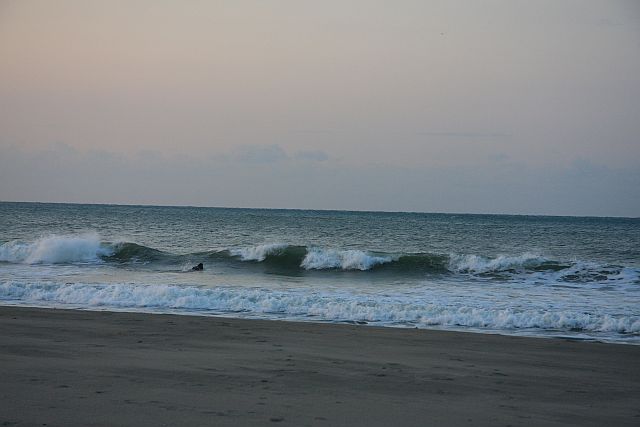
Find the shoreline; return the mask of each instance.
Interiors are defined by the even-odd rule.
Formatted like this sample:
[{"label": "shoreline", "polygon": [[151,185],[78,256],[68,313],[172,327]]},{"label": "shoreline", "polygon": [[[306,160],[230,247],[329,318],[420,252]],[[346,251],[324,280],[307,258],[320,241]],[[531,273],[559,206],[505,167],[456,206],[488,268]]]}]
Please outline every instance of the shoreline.
[{"label": "shoreline", "polygon": [[183,311],[178,310],[165,312],[127,307],[123,308],[113,307],[86,307],[69,305],[51,306],[32,304],[12,304],[8,301],[4,301],[0,307],[19,308],[42,310],[73,311],[102,313],[107,312],[133,314],[194,317],[254,321],[279,322],[326,325],[339,325],[400,330],[413,330],[443,332],[449,332],[467,334],[494,335],[508,337],[560,340],[603,344],[640,346],[640,340],[610,339],[591,336],[573,336],[568,331],[544,334],[526,333],[524,328],[504,329],[497,329],[461,326],[457,327],[436,325],[426,327],[379,324],[375,322],[342,320],[338,321],[318,319],[309,320],[295,318],[237,317],[228,313],[203,313]]},{"label": "shoreline", "polygon": [[640,346],[557,338],[549,339],[497,334],[326,323],[243,319],[221,317],[0,306],[0,397],[3,402],[0,414],[1,425],[141,425],[346,425],[594,425],[636,425],[640,420],[640,365]]}]

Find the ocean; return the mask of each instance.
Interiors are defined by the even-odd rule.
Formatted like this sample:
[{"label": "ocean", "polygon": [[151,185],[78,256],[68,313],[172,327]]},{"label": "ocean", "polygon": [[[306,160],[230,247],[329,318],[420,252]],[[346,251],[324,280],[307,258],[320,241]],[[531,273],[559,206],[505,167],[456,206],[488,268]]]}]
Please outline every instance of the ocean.
[{"label": "ocean", "polygon": [[[0,304],[90,310],[127,311],[299,321],[349,323],[375,326],[437,329],[640,344],[640,218],[561,217],[216,208],[25,203],[4,202],[0,204]],[[197,263],[203,263],[204,271],[191,270]]]}]

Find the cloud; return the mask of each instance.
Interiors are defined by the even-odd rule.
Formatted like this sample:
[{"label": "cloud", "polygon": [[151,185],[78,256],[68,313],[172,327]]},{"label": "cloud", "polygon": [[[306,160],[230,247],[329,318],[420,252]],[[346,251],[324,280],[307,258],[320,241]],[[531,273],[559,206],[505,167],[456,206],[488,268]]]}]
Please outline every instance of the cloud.
[{"label": "cloud", "polygon": [[289,158],[286,152],[278,144],[274,144],[270,145],[245,145],[240,147],[236,150],[234,158],[238,161],[249,163],[273,163],[283,161]]},{"label": "cloud", "polygon": [[303,161],[322,162],[329,159],[328,154],[321,150],[301,150],[297,151],[291,156],[280,146],[276,144],[265,145],[255,144],[243,145],[239,147],[229,156],[222,156],[219,158],[230,158],[239,162],[257,164],[266,164],[282,162],[288,160],[293,159],[297,161]]},{"label": "cloud", "polygon": [[505,162],[510,161],[511,159],[509,155],[503,152],[499,152],[497,153],[488,155],[488,159],[492,162],[502,163]]},{"label": "cloud", "polygon": [[451,138],[474,139],[483,139],[506,138],[510,138],[512,135],[508,133],[494,132],[487,132],[467,131],[463,132],[455,131],[457,132],[449,131],[421,131],[416,133],[416,135],[434,137]]},{"label": "cloud", "polygon": [[295,152],[294,156],[295,160],[302,160],[320,162],[328,160],[329,156],[323,151],[319,150],[303,150]]},{"label": "cloud", "polygon": [[[247,164],[237,160],[188,155],[168,158],[150,153],[130,157],[104,152],[77,150],[66,146],[63,155],[47,150],[31,151],[18,147],[0,147],[0,200],[24,201],[251,207],[446,212],[505,213],[531,214],[640,216],[640,168],[614,169],[580,159],[566,167],[537,168],[504,160],[479,159],[472,166],[412,167],[399,167],[381,163],[347,164],[330,160],[312,161],[300,159],[300,151],[290,156],[278,145],[244,147]],[[324,158],[321,152],[311,151],[311,158]]]}]

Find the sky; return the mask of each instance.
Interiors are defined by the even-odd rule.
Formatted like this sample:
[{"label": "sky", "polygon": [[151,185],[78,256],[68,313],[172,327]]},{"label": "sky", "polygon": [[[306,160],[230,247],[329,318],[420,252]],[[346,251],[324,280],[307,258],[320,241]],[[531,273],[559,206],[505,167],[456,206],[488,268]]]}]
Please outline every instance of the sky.
[{"label": "sky", "polygon": [[159,0],[0,0],[0,201],[25,201],[439,212],[619,216],[640,217],[640,1],[499,0],[475,1],[277,0],[179,1]]}]

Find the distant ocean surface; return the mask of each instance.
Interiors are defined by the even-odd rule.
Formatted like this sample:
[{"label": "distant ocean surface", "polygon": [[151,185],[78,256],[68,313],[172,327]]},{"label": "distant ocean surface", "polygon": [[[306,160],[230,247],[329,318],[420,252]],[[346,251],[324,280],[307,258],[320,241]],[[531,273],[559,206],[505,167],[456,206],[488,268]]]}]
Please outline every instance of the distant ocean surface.
[{"label": "distant ocean surface", "polygon": [[[430,328],[534,336],[546,336],[640,344],[640,219],[362,212],[20,203],[0,203],[0,305],[8,305],[202,315],[323,322],[343,322],[393,327]],[[204,271],[190,271],[197,263],[204,263]]]}]

